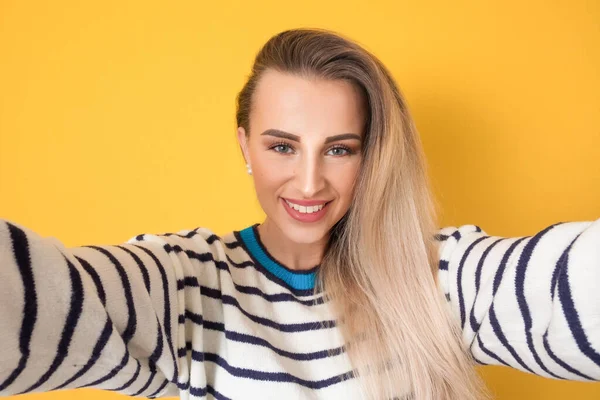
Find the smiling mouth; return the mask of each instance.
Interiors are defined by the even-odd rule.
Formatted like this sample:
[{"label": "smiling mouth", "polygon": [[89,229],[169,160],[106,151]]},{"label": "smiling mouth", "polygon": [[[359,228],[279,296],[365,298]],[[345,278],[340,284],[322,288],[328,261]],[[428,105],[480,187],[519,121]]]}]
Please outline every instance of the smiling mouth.
[{"label": "smiling mouth", "polygon": [[314,206],[303,206],[289,202],[289,201],[281,197],[282,204],[286,211],[292,218],[301,222],[309,223],[316,222],[322,219],[329,210],[328,204],[332,201],[328,201]]},{"label": "smiling mouth", "polygon": [[304,212],[314,212],[319,211],[326,206],[333,200],[320,202],[315,204],[309,205],[298,203],[291,201],[285,198],[282,198],[289,206],[297,211]]}]

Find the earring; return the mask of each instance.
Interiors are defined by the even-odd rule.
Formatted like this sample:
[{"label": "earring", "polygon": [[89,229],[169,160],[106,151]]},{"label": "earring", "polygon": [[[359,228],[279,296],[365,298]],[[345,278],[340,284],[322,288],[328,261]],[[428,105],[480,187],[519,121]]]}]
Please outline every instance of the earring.
[{"label": "earring", "polygon": [[252,175],[252,170],[250,165],[248,164],[246,164],[247,169],[247,173],[251,175]]}]

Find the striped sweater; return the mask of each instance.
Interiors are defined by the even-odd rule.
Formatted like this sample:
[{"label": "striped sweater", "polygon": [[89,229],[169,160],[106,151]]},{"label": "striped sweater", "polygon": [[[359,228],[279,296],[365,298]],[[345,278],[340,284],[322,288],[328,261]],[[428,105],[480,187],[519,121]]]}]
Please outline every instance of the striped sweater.
[{"label": "striped sweater", "polygon": [[[219,237],[206,227],[161,234],[141,234],[120,245],[65,247],[57,238],[41,236],[24,226],[0,219],[0,396],[84,387],[108,390],[131,396],[232,399],[360,399],[340,335],[322,294],[313,295],[316,269],[301,272],[288,269],[272,257],[261,242],[255,225]],[[490,236],[475,225],[442,228],[436,236],[439,244],[439,284],[462,327],[464,341],[478,363],[504,365],[549,378],[577,380],[600,380],[600,219],[594,222],[570,222],[555,224],[531,236],[508,238]]]}]

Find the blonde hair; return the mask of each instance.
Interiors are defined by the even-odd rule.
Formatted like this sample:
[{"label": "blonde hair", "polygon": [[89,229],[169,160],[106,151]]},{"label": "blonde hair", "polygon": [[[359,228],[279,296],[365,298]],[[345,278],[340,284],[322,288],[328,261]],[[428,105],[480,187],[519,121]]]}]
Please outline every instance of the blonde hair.
[{"label": "blonde hair", "polygon": [[350,209],[332,228],[328,245],[317,276],[315,293],[323,293],[335,313],[340,331],[345,341],[345,350],[354,369],[353,377],[359,379],[365,399],[389,399],[404,395],[421,400],[471,400],[489,398],[483,384],[474,367],[475,363],[461,339],[461,332],[457,319],[453,316],[437,283],[437,252],[434,236],[438,229],[436,208],[427,174],[426,163],[419,136],[404,99],[391,75],[377,58],[353,41],[329,30],[305,28],[284,31],[269,39],[257,55],[249,78],[237,98],[236,122],[249,134],[252,97],[258,81],[267,69],[312,78],[349,81],[359,88],[368,105],[366,127],[361,166],[356,182],[354,196]]}]

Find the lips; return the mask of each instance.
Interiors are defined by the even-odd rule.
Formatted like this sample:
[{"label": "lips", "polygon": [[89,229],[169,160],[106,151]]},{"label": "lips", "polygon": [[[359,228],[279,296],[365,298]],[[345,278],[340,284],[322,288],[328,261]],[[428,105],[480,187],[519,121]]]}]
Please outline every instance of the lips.
[{"label": "lips", "polygon": [[331,201],[323,200],[300,200],[288,198],[283,198],[283,199],[288,201],[291,203],[303,206],[312,206],[325,204]]},{"label": "lips", "polygon": [[[329,208],[328,206],[330,202],[325,202],[325,204],[321,210],[310,213],[302,213],[289,206],[289,205],[284,198],[281,198],[281,202],[283,206],[291,217],[296,220],[301,222],[308,223],[319,221],[321,219],[322,219],[327,212]],[[318,203],[314,201],[312,205],[324,204],[322,202]]]}]

